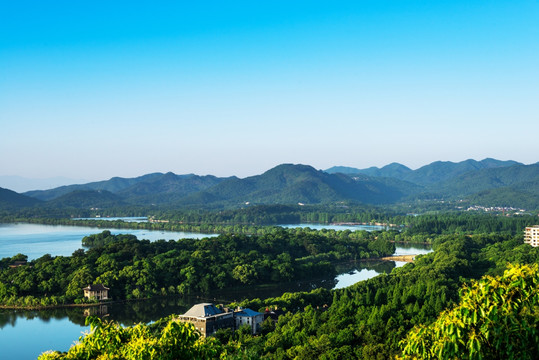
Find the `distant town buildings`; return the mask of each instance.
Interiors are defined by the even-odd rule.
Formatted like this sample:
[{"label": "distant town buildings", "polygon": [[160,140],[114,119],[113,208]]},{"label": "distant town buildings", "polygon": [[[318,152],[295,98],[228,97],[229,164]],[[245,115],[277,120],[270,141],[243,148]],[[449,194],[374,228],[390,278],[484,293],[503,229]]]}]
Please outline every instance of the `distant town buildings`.
[{"label": "distant town buildings", "polygon": [[179,316],[180,322],[191,322],[201,333],[205,337],[212,335],[220,329],[238,329],[243,325],[248,325],[252,328],[252,333],[257,334],[264,319],[264,314],[248,309],[239,308],[235,311],[228,308],[219,309],[214,304],[208,303],[201,303],[195,305],[184,314]]},{"label": "distant town buildings", "polygon": [[535,225],[530,227],[526,227],[524,235],[524,242],[534,247],[538,247],[539,245],[539,225]]},{"label": "distant town buildings", "polygon": [[472,205],[474,206],[470,206],[465,210],[468,211],[477,211],[492,212],[517,215],[522,215],[527,214],[527,210],[519,208],[509,207],[505,207],[495,206],[489,207],[477,205]]}]

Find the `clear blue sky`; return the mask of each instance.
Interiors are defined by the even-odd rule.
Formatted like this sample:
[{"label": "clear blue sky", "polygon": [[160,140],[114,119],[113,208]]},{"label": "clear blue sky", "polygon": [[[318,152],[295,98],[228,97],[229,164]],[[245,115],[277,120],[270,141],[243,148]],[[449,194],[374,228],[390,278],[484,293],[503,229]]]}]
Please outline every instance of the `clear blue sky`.
[{"label": "clear blue sky", "polygon": [[359,167],[382,166],[395,161],[416,168],[436,160],[457,161],[490,157],[533,163],[539,161],[539,1],[380,1],[208,1],[204,2],[36,1],[3,1],[0,5],[0,174],[40,178],[58,176],[96,180],[116,176],[133,177],[154,171],[243,176],[258,174],[280,163],[301,163],[324,169],[336,165]]}]

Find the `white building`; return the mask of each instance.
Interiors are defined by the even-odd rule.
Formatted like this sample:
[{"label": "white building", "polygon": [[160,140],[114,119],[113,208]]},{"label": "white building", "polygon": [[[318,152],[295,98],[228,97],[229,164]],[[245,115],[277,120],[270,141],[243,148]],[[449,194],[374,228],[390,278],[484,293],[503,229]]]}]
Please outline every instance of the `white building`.
[{"label": "white building", "polygon": [[539,245],[539,225],[535,225],[531,227],[526,227],[524,235],[524,242],[534,247],[538,247]]},{"label": "white building", "polygon": [[264,314],[252,310],[247,308],[243,309],[244,308],[239,308],[234,312],[235,324],[235,328],[238,329],[244,325],[250,325],[253,335],[259,332],[262,324],[264,320]]},{"label": "white building", "polygon": [[110,289],[101,284],[92,284],[82,289],[84,292],[84,296],[89,299],[104,300],[110,299],[108,297],[108,292]]}]

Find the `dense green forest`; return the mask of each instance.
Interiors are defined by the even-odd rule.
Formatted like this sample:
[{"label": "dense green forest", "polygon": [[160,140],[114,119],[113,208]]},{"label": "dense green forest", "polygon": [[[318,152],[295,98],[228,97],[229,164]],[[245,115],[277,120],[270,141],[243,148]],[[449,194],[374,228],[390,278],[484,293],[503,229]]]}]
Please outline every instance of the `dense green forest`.
[{"label": "dense green forest", "polygon": [[[432,234],[435,252],[417,258],[414,263],[395,269],[390,275],[381,275],[346,288],[332,291],[320,289],[307,293],[286,294],[278,298],[247,300],[240,304],[257,310],[276,305],[288,311],[276,323],[265,321],[262,334],[253,337],[244,331],[222,330],[209,340],[193,340],[189,337],[178,337],[177,351],[191,345],[196,352],[202,342],[211,349],[197,357],[203,358],[252,359],[389,359],[398,355],[422,358],[455,358],[454,352],[435,354],[426,353],[413,343],[423,339],[422,327],[441,327],[450,332],[444,317],[453,316],[453,322],[466,321],[459,308],[477,297],[478,289],[482,289],[482,297],[474,300],[480,303],[491,301],[489,297],[503,294],[526,294],[530,305],[524,313],[509,309],[505,312],[509,317],[495,316],[481,312],[471,316],[474,321],[462,327],[464,331],[490,316],[491,326],[507,326],[510,318],[523,325],[518,328],[512,327],[512,338],[518,336],[519,342],[511,342],[511,348],[496,334],[473,338],[474,351],[463,349],[457,358],[484,359],[511,358],[506,355],[512,351],[523,359],[533,359],[539,351],[537,337],[539,289],[537,267],[512,267],[504,274],[508,263],[525,265],[539,263],[539,250],[523,243],[521,237],[508,234],[484,234],[471,235],[445,234]],[[67,354],[58,353],[43,355],[44,359],[61,358],[82,359],[90,353],[96,358],[110,349],[110,354],[122,354],[123,358],[135,359],[135,349],[140,354],[150,351],[154,343],[158,352],[165,330],[174,320],[169,318],[163,320],[154,326],[140,325],[134,328],[122,328],[112,323],[94,321],[96,332],[83,338],[81,344]],[[434,342],[441,335],[433,329],[431,338],[425,333],[425,341]],[[95,345],[109,338],[119,339],[108,343],[109,349]],[[496,283],[500,290],[490,291],[483,284]],[[497,348],[488,345],[489,338],[502,344]],[[442,313],[447,309],[456,309],[451,313]],[[190,328],[184,328],[182,332],[189,334]]]},{"label": "dense green forest", "polygon": [[275,227],[265,234],[258,236],[236,235],[223,235],[213,238],[150,242],[131,235],[113,235],[108,231],[83,238],[82,242],[89,250],[79,249],[69,257],[45,255],[22,266],[10,267],[15,261],[27,259],[21,254],[0,260],[0,303],[7,306],[42,306],[63,304],[83,301],[82,288],[93,283],[101,283],[110,288],[110,296],[115,299],[147,298],[152,296],[197,293],[207,293],[212,289],[260,284],[278,283],[321,276],[336,275],[335,263],[339,261],[379,258],[394,253],[395,246],[385,238],[365,231],[356,233],[344,232],[336,236],[326,236],[319,232],[308,229],[284,229]]},{"label": "dense green forest", "polygon": [[[458,338],[471,347],[455,350],[461,358],[494,359],[507,357],[507,345],[490,333],[474,336],[487,327],[472,327],[482,322],[481,315],[470,323],[463,314],[471,296],[476,296],[478,286],[511,291],[528,292],[532,313],[507,311],[508,318],[493,317],[495,321],[521,321],[521,327],[512,329],[519,338],[518,358],[533,359],[538,350],[536,333],[538,314],[537,269],[521,266],[539,263],[539,249],[522,243],[523,228],[537,223],[537,216],[506,216],[458,212],[415,216],[348,208],[332,207],[321,213],[305,207],[264,205],[242,209],[219,211],[190,210],[153,212],[154,219],[161,222],[133,223],[118,221],[74,220],[60,217],[41,218],[4,217],[4,221],[22,220],[39,223],[94,226],[105,228],[129,228],[220,233],[219,237],[197,240],[155,241],[140,240],[131,235],[113,235],[108,231],[85,237],[81,245],[86,247],[67,257],[46,255],[17,268],[8,267],[15,261],[27,259],[22,254],[0,260],[0,297],[3,305],[28,307],[56,305],[83,301],[81,288],[95,282],[109,286],[113,299],[135,299],[155,296],[203,293],[211,289],[282,283],[287,281],[310,278],[314,275],[334,276],[337,262],[378,257],[393,253],[395,242],[430,243],[436,249],[433,253],[417,257],[414,263],[344,289],[332,290],[320,288],[310,292],[286,293],[279,297],[247,300],[229,306],[245,306],[259,311],[276,306],[286,311],[277,322],[265,321],[261,335],[252,336],[246,331],[223,330],[210,339],[202,340],[191,328],[176,324],[172,316],[150,325],[127,327],[94,319],[91,324],[97,331],[82,340],[81,345],[68,354],[46,354],[43,358],[81,358],[108,356],[100,346],[107,337],[120,339],[110,346],[110,353],[127,359],[148,354],[174,354],[192,350],[195,358],[265,359],[386,359],[398,356],[405,358],[455,358],[450,349],[458,345],[447,345],[438,355],[427,349],[421,341],[432,345],[451,341],[441,335],[451,321],[458,323],[466,337]],[[382,232],[319,230],[261,225],[284,220],[294,221],[383,223],[398,225]],[[508,282],[512,271],[532,277],[522,283]],[[181,339],[174,346],[167,342],[171,332]],[[499,349],[493,349],[489,341],[500,341]],[[494,301],[481,297],[477,303]]]}]

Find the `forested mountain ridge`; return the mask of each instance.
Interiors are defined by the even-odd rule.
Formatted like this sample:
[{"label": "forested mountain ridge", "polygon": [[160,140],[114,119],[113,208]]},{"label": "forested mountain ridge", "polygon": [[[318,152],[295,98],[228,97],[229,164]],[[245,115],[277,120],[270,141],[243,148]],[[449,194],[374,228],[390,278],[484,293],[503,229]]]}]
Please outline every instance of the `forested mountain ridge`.
[{"label": "forested mountain ridge", "polygon": [[442,161],[437,161],[413,170],[399,163],[392,163],[381,168],[373,167],[362,169],[357,169],[349,167],[333,167],[326,170],[329,173],[335,173],[339,172],[347,174],[362,174],[379,177],[389,177],[407,181],[424,186],[450,180],[462,174],[477,171],[483,169],[489,169],[514,166],[512,165],[523,165],[513,160],[503,161],[490,158],[478,161],[470,159],[460,162]]},{"label": "forested mountain ridge", "polygon": [[328,174],[307,165],[282,164],[261,174],[243,179],[231,178],[202,193],[186,199],[180,203],[187,204],[193,204],[202,197],[207,201],[218,202],[231,202],[239,204],[243,203],[286,204],[297,203],[316,204],[340,201],[356,201],[364,203],[390,203],[396,201],[405,196],[406,192],[400,189],[398,184],[389,185],[382,181],[368,177],[352,178],[342,174]]},{"label": "forested mountain ridge", "polygon": [[92,208],[118,207],[127,205],[123,198],[106,190],[76,190],[49,201],[46,203],[48,207],[59,208]]},{"label": "forested mountain ridge", "polygon": [[158,178],[148,181],[140,182],[118,192],[117,194],[127,198],[130,202],[143,205],[148,204],[160,204],[173,202],[192,194],[213,187],[226,179],[220,178],[210,175],[204,176],[200,176],[192,174],[186,175],[177,175],[170,172]]},{"label": "forested mountain ridge", "polygon": [[147,204],[169,202],[216,185],[224,179],[209,175],[207,176],[200,176],[192,174],[182,175],[177,175],[170,172],[165,174],[161,173],[153,173],[134,178],[124,178],[114,177],[109,180],[77,185],[64,186],[49,190],[40,190],[27,192],[23,194],[29,196],[46,201],[56,199],[75,191],[106,191],[117,195],[128,203],[145,205]]},{"label": "forested mountain ridge", "polygon": [[[481,161],[469,160],[457,163],[438,161],[422,167],[416,170],[404,171],[400,164],[394,163],[380,169],[376,168],[358,169],[355,174],[351,168],[344,168],[348,176],[358,176],[358,174],[378,174],[386,179],[405,180],[419,187],[408,191],[409,198],[402,201],[406,202],[415,199],[430,199],[434,198],[450,200],[465,200],[472,204],[487,206],[521,207],[527,209],[537,209],[539,205],[539,163],[528,165],[524,165],[515,161],[502,161],[488,158]],[[340,169],[342,167],[336,167],[326,170],[332,172]],[[400,172],[394,171],[401,168]]]},{"label": "forested mountain ridge", "polygon": [[163,176],[163,173],[153,173],[134,178],[126,178],[114,177],[110,179],[96,182],[92,182],[85,184],[76,184],[63,186],[48,190],[37,190],[25,192],[24,195],[25,195],[45,201],[54,199],[77,190],[104,190],[112,193],[123,190],[140,182],[143,182]]},{"label": "forested mountain ridge", "polygon": [[[196,207],[219,206],[242,206],[246,203],[261,204],[320,204],[351,201],[369,204],[386,204],[395,202],[420,189],[417,185],[394,179],[378,178],[361,175],[351,177],[341,174],[329,174],[306,165],[282,164],[261,174],[241,179],[236,177],[220,178],[214,176],[182,175],[154,173],[131,179],[115,178],[105,181],[86,184],[66,186],[49,190],[27,192],[25,194],[45,201],[44,206],[50,205],[57,208],[61,204],[71,207],[88,207],[91,199],[95,200],[92,207],[100,208],[113,206],[134,205],[192,206]],[[90,199],[80,199],[85,193]],[[71,201],[76,196],[79,201]]]},{"label": "forested mountain ridge", "polygon": [[437,161],[422,167],[406,175],[403,180],[406,180],[421,185],[428,185],[450,180],[462,174],[478,171],[485,169],[493,169],[507,167],[515,165],[523,165],[514,161],[502,161],[488,158],[480,161],[478,161],[471,159],[456,163],[448,161]]},{"label": "forested mountain ridge", "polygon": [[389,177],[404,180],[405,176],[414,171],[404,165],[395,162],[385,166],[381,168],[375,167],[371,167],[364,169],[359,169],[351,167],[339,166],[335,166],[324,171],[329,173],[333,173],[354,174],[362,174],[370,176],[381,177]]},{"label": "forested mountain ridge", "polygon": [[506,187],[513,187],[516,189],[538,191],[539,189],[534,189],[534,182],[539,181],[539,163],[530,165],[515,165],[507,167],[495,168],[487,168],[464,173],[446,181],[436,184],[436,186],[427,187],[427,189],[436,191],[447,196],[465,196],[491,189]]},{"label": "forested mountain ridge", "polygon": [[[16,208],[34,206],[61,208],[106,208],[128,206],[159,206],[167,208],[236,208],[251,204],[304,204],[309,205],[347,203],[382,205],[401,203],[412,204],[418,200],[465,200],[471,205],[520,207],[531,210],[539,208],[539,164],[524,165],[511,161],[500,161],[492,159],[486,159],[481,161],[469,160],[460,163],[436,162],[416,170],[411,170],[397,163],[390,164],[381,169],[367,168],[371,174],[397,174],[393,176],[375,176],[358,173],[330,173],[299,164],[281,164],[261,174],[245,178],[232,177],[221,178],[210,175],[202,176],[191,174],[183,175],[155,173],[129,179],[123,178],[113,178],[109,180],[85,184],[65,186],[54,189],[23,193],[43,202],[16,201],[13,196],[4,198],[0,208]],[[410,179],[417,177],[422,178],[422,182],[400,179],[399,177]]]}]

